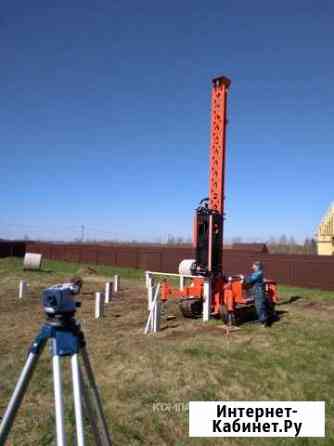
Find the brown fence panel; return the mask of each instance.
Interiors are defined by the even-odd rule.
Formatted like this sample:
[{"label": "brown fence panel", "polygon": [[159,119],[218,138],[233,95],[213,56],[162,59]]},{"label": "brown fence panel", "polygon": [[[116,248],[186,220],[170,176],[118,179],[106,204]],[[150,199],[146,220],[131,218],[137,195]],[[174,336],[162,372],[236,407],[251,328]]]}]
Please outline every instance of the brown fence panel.
[{"label": "brown fence panel", "polygon": [[[194,250],[190,247],[176,247],[145,245],[99,245],[38,243],[26,243],[26,251],[42,253],[47,258],[57,260],[64,260],[73,262],[110,265],[122,267],[127,267],[166,272],[177,272],[180,261],[186,258],[194,258]],[[258,253],[239,250],[224,249],[224,270],[225,274],[249,273],[251,264],[256,260],[261,260],[265,266],[266,276],[286,285],[334,290],[334,257],[310,255],[287,255]],[[16,255],[11,253],[16,251],[6,243],[0,242],[0,256]]]},{"label": "brown fence panel", "polygon": [[111,250],[110,248],[101,246],[99,250],[97,258],[94,260],[96,260],[98,264],[109,265],[116,265],[116,259],[115,250],[112,248]]},{"label": "brown fence panel", "polygon": [[251,265],[255,260],[259,260],[263,262],[265,267],[266,276],[275,280],[280,283],[300,287],[319,288],[321,289],[334,290],[334,257],[328,257],[312,255],[293,255],[259,254],[255,255],[250,253],[228,251],[226,250],[224,254],[224,269],[228,274],[235,273],[244,273],[249,271]]},{"label": "brown fence panel", "polygon": [[26,250],[26,243],[23,241],[4,241],[0,240],[0,258],[8,257],[12,256],[19,257],[24,257]]},{"label": "brown fence panel", "polygon": [[117,248],[115,249],[116,253],[115,254],[116,266],[123,267],[127,267],[136,268],[136,261],[137,257],[135,248],[130,248],[126,247],[128,248]]},{"label": "brown fence panel", "polygon": [[288,257],[281,259],[277,262],[273,255],[265,254],[256,254],[245,252],[233,252],[233,250],[227,251],[226,249],[223,260],[224,270],[226,274],[240,274],[238,273],[247,274],[250,270],[251,266],[254,261],[259,260],[263,262],[265,267],[266,275],[269,278],[275,279],[279,282],[285,282],[288,277],[290,282],[291,278],[291,261]]},{"label": "brown fence panel", "polygon": [[83,263],[87,263],[96,264],[97,257],[96,252],[96,247],[92,246],[83,247],[81,249],[80,262]]},{"label": "brown fence panel", "polygon": [[167,248],[163,248],[162,253],[161,263],[159,271],[175,273],[178,272],[178,266],[181,261],[185,259],[190,259],[194,258],[194,250],[191,248],[171,248],[165,247]]},{"label": "brown fence panel", "polygon": [[162,257],[161,251],[157,251],[141,250],[139,252],[138,264],[138,268],[146,270],[156,271],[160,268],[161,260],[161,255]]}]

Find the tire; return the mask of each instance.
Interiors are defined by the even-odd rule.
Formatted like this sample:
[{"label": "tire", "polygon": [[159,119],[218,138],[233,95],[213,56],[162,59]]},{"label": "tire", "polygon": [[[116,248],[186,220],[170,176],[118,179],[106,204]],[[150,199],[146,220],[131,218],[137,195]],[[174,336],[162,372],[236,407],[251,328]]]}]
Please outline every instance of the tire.
[{"label": "tire", "polygon": [[203,308],[202,300],[197,298],[191,298],[187,299],[183,299],[179,304],[181,313],[182,313],[183,317],[188,318],[197,318],[201,316]]}]

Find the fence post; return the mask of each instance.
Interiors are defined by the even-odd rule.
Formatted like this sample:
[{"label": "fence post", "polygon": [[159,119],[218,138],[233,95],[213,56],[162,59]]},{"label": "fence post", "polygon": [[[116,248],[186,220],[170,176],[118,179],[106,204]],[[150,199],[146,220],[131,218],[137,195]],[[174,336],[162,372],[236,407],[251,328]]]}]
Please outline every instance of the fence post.
[{"label": "fence post", "polygon": [[102,293],[100,292],[96,292],[95,297],[96,295],[95,304],[95,318],[98,319],[102,318],[103,316],[103,304]]}]

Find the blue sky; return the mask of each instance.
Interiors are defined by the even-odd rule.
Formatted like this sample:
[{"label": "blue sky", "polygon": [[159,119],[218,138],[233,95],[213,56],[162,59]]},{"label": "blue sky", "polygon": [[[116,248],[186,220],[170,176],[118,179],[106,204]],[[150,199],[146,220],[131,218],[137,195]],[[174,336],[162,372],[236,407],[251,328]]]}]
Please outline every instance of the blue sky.
[{"label": "blue sky", "polygon": [[233,80],[229,96],[226,187],[226,237],[267,240],[270,236],[291,235],[299,239],[312,235],[323,213],[334,198],[333,177],[334,154],[333,135],[334,101],[333,75],[334,71],[334,3],[329,1],[215,1],[98,1],[4,1],[0,15],[1,68],[0,73],[0,236],[39,235],[46,238],[69,238],[80,235],[80,225],[85,225],[86,236],[149,239],[165,238],[168,233],[180,236],[190,236],[193,210],[201,198],[207,196],[208,182],[209,117],[211,78],[223,73]]}]

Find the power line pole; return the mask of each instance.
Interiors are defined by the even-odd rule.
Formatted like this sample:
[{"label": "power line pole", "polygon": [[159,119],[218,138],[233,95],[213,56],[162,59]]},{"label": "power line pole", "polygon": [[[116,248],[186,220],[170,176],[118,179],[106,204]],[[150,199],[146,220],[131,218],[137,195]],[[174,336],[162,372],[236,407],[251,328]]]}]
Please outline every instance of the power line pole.
[{"label": "power line pole", "polygon": [[81,236],[80,238],[81,242],[84,242],[85,238],[85,225],[81,225]]}]

